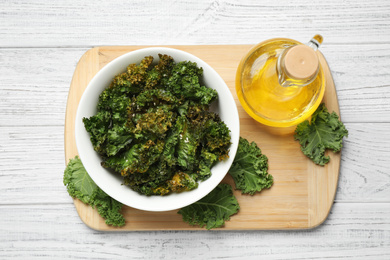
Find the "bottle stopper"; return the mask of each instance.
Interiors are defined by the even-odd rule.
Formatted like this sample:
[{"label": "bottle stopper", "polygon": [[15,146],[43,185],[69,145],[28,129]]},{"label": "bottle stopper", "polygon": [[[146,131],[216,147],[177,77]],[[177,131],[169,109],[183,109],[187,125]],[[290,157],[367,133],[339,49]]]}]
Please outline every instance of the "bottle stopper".
[{"label": "bottle stopper", "polygon": [[286,53],[284,59],[284,64],[285,70],[288,76],[295,79],[300,80],[307,79],[313,77],[316,73],[318,69],[319,65],[319,60],[317,55],[315,51],[311,47],[301,44],[303,45],[297,45],[290,48]]}]

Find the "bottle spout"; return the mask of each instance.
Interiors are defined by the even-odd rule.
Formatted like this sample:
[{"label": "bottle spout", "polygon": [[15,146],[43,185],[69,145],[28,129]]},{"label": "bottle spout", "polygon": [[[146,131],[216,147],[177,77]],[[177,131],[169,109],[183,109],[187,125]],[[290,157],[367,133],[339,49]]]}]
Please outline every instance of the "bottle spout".
[{"label": "bottle spout", "polygon": [[318,34],[316,35],[306,44],[310,47],[315,51],[319,48],[323,41],[323,37],[320,35]]}]

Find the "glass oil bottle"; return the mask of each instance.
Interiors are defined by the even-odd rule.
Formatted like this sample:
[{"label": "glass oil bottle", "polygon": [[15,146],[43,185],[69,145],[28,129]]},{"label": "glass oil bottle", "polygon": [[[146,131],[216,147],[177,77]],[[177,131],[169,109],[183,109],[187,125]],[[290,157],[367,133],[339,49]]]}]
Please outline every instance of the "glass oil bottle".
[{"label": "glass oil bottle", "polygon": [[306,45],[292,39],[280,38],[268,40],[258,44],[242,59],[239,65],[236,76],[236,89],[239,100],[246,112],[254,119],[263,124],[274,127],[289,127],[298,124],[311,116],[320,104],[324,95],[325,87],[325,79],[323,70],[319,61],[317,50],[321,44],[323,39],[320,35],[316,35]]}]

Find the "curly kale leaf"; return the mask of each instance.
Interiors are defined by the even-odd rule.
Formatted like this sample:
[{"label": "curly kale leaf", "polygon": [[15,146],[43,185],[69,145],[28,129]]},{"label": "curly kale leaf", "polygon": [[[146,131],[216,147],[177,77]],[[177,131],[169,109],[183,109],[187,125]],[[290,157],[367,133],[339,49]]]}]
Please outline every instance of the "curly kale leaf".
[{"label": "curly kale leaf", "polygon": [[176,96],[169,92],[162,89],[148,89],[142,92],[137,96],[134,104],[131,105],[136,106],[137,106],[137,109],[147,106],[148,107],[153,106],[157,106],[161,104],[176,104],[180,102],[180,101]]},{"label": "curly kale leaf", "polygon": [[158,138],[165,138],[167,132],[172,126],[176,120],[176,113],[170,110],[168,106],[160,106],[158,107],[153,107],[149,109],[144,113],[137,116],[133,121],[135,125],[134,129],[132,130],[134,134],[137,139],[142,138],[154,136]]},{"label": "curly kale leaf", "polygon": [[77,155],[75,158],[70,160],[64,172],[64,176],[63,180],[64,184],[67,188],[69,195],[74,198],[78,198],[80,200],[84,203],[88,204],[92,204],[94,198],[98,189],[98,187],[90,177],[87,173],[81,161]]},{"label": "curly kale leaf", "polygon": [[249,194],[253,195],[257,192],[259,192],[265,188],[270,188],[273,183],[273,179],[272,175],[268,174],[268,158],[262,154],[260,149],[255,142],[250,143],[244,138],[240,137],[239,143],[236,155],[232,165],[229,171],[230,175],[233,177],[236,187],[236,189],[241,190],[243,194]]},{"label": "curly kale leaf", "polygon": [[203,198],[196,202],[179,210],[178,213],[182,215],[184,221],[192,225],[197,225],[201,227],[205,227],[209,230],[215,228],[222,227],[225,223],[225,221],[229,220],[231,216],[237,213],[240,207],[237,200],[233,194],[232,187],[227,184],[219,184],[216,188]]},{"label": "curly kale leaf", "polygon": [[198,178],[201,180],[205,180],[211,176],[211,169],[216,162],[225,160],[229,157],[230,137],[230,131],[224,123],[220,121],[219,117],[212,119],[208,119],[205,123],[201,123],[205,128],[204,133],[203,131],[202,147],[200,151],[200,155],[198,158],[199,163],[199,167]]},{"label": "curly kale leaf", "polygon": [[176,120],[177,128],[179,133],[179,140],[176,151],[177,155],[178,165],[182,167],[187,170],[192,170],[195,166],[196,160],[197,150],[201,137],[202,132],[201,131],[202,129],[192,125],[186,117],[178,117],[177,122]]},{"label": "curly kale leaf", "polygon": [[105,223],[108,225],[120,227],[125,225],[125,221],[124,217],[121,213],[122,207],[123,205],[114,199],[107,195],[104,191],[99,188],[94,199],[93,207],[97,207],[98,212],[100,216],[101,216],[105,219]]},{"label": "curly kale leaf", "polygon": [[105,153],[105,143],[107,138],[107,134],[109,127],[111,123],[111,114],[107,111],[100,111],[95,115],[89,118],[83,118],[83,121],[85,128],[90,135],[90,139],[92,144],[94,148],[99,154],[104,155]]},{"label": "curly kale leaf", "polygon": [[160,161],[155,163],[149,167],[147,172],[136,172],[130,175],[124,176],[124,184],[129,186],[135,191],[148,196],[151,195],[164,195],[170,193],[171,191],[167,185],[167,182],[173,178],[174,172],[174,168],[171,168],[165,161]]},{"label": "curly kale leaf", "polygon": [[161,86],[165,86],[167,81],[168,81],[174,62],[173,58],[168,55],[165,55],[159,54],[159,61],[157,65],[147,73],[145,88],[148,89]]},{"label": "curly kale leaf", "polygon": [[181,116],[186,116],[190,119],[199,121],[202,120],[204,121],[205,117],[211,118],[215,118],[216,114],[209,111],[209,105],[207,104],[201,104],[191,100],[187,100],[178,107],[178,111]]},{"label": "curly kale leaf", "polygon": [[205,135],[206,144],[205,145],[208,149],[210,151],[219,155],[219,160],[223,160],[228,157],[229,147],[231,143],[230,140],[231,139],[230,135],[230,131],[226,124],[225,123],[221,121],[209,120],[207,124],[208,126]]},{"label": "curly kale leaf", "polygon": [[203,147],[200,154],[199,170],[198,177],[201,180],[205,180],[211,176],[211,169],[213,165],[217,162],[219,157],[218,154],[213,153],[209,151],[207,147]]},{"label": "curly kale leaf", "polygon": [[149,68],[153,61],[153,56],[147,56],[141,61],[139,65],[131,64],[128,66],[126,71],[115,76],[109,87],[102,93],[99,99],[100,106],[106,104],[110,105],[110,98],[113,96],[120,96],[124,94],[128,96],[139,93],[144,87],[144,85],[147,80]]},{"label": "curly kale leaf", "polygon": [[130,98],[124,93],[122,91],[112,87],[111,88],[107,88],[100,94],[97,109],[98,107],[98,111],[108,111],[112,113],[112,114],[116,114],[116,115],[112,117],[117,120],[123,120],[121,116],[120,115],[124,113],[126,113],[127,108],[130,103]]},{"label": "curly kale leaf", "polygon": [[81,161],[77,155],[75,158],[70,160],[64,172],[63,184],[67,187],[68,192],[71,197],[76,198],[80,200],[84,203],[89,205],[93,208],[97,208],[99,214],[104,218],[107,225],[117,226],[119,227],[125,225],[125,220],[122,214],[120,213],[122,208],[122,204],[117,201],[113,199],[101,190],[94,182],[90,177],[84,167]]},{"label": "curly kale leaf", "polygon": [[144,143],[135,144],[128,150],[116,156],[110,157],[105,160],[102,164],[103,167],[110,168],[114,169],[116,172],[120,172],[122,176],[126,176],[137,172],[140,173],[146,173],[151,165],[159,160],[164,147],[164,142],[160,140],[156,143],[151,140],[149,140]]},{"label": "curly kale leaf", "polygon": [[[125,72],[126,76],[125,78],[130,84],[135,85],[139,85],[143,84],[146,80],[147,75],[149,67],[152,63],[154,58],[151,56],[147,56],[141,61],[139,65],[134,64],[130,64],[127,68],[127,71]],[[113,84],[115,84],[115,80],[114,78]]]},{"label": "curly kale leaf", "polygon": [[342,140],[344,136],[348,136],[348,132],[343,123],[340,121],[338,116],[335,112],[329,113],[323,102],[311,117],[311,123],[307,120],[298,125],[295,131],[295,139],[299,141],[303,153],[315,163],[322,166],[329,162],[329,156],[325,156],[326,149],[330,149],[334,152],[340,151],[342,147]]},{"label": "curly kale leaf", "polygon": [[113,121],[120,121],[114,119],[115,113],[114,115],[107,111],[99,111],[96,115],[89,118],[83,118],[83,122],[87,131],[89,132],[91,141],[95,150],[102,156],[112,156],[116,154],[129,144],[132,140],[134,135],[130,131],[130,129],[126,126],[126,122],[118,123],[113,125]]},{"label": "curly kale leaf", "polygon": [[133,138],[133,135],[126,126],[127,125],[114,125],[112,128],[107,131],[107,141],[105,147],[105,153],[107,156],[111,156],[115,155],[132,142]]},{"label": "curly kale leaf", "polygon": [[179,192],[188,191],[194,189],[198,187],[198,184],[192,176],[186,173],[182,172],[178,172],[167,182],[168,188],[168,189],[174,192],[181,193]]},{"label": "curly kale leaf", "polygon": [[98,110],[97,114],[89,118],[82,118],[86,129],[90,133],[90,138],[95,150],[102,156],[111,156],[116,154],[132,141],[133,135],[130,130],[126,125],[127,121],[127,117],[122,116],[126,115],[127,109],[131,101],[131,99],[125,95],[122,91],[116,88],[116,85],[106,89],[99,95]]},{"label": "curly kale leaf", "polygon": [[90,133],[90,138],[95,150],[102,156],[112,156],[116,154],[128,145],[132,141],[133,135],[127,125],[127,111],[132,99],[133,95],[140,93],[144,82],[145,82],[149,67],[154,59],[151,55],[143,59],[139,65],[134,64],[130,64],[125,72],[115,76],[110,86],[103,91],[100,95],[97,107],[97,114],[89,118],[82,118],[86,129]]},{"label": "curly kale leaf", "polygon": [[166,161],[167,164],[172,167],[173,166],[177,164],[177,157],[175,156],[176,148],[179,138],[179,132],[175,131],[175,129],[172,129],[172,130],[168,136],[165,140],[165,144],[162,155],[162,160]]},{"label": "curly kale leaf", "polygon": [[187,61],[183,61],[178,63],[173,67],[171,76],[168,81],[167,85],[170,91],[175,95],[182,96],[187,99],[191,100],[195,100],[203,104],[209,104],[213,101],[217,99],[218,95],[217,91],[213,89],[207,87],[200,84],[200,79],[203,74],[203,68],[198,68],[196,63]]}]

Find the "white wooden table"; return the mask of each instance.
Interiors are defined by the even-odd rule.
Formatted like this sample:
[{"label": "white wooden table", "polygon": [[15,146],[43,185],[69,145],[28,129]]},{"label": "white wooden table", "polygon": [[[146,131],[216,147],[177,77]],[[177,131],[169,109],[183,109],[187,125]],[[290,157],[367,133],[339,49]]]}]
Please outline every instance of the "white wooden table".
[{"label": "white wooden table", "polygon": [[[182,1],[78,1],[74,0],[54,1],[0,0],[0,259],[39,259],[43,258],[108,259],[132,258],[137,259],[284,259],[390,259],[390,2],[384,0],[272,1],[192,0]],[[93,46],[110,45],[150,45],[253,44],[272,37],[287,37],[306,42],[317,32],[326,38],[321,48],[332,70],[339,98],[342,119],[350,132],[343,149],[339,185],[334,205],[326,222],[314,230],[296,231],[274,231],[230,232],[226,231],[140,232],[108,233],[91,230],[82,223],[62,182],[64,167],[64,118],[69,85],[77,62],[84,52]]]}]

